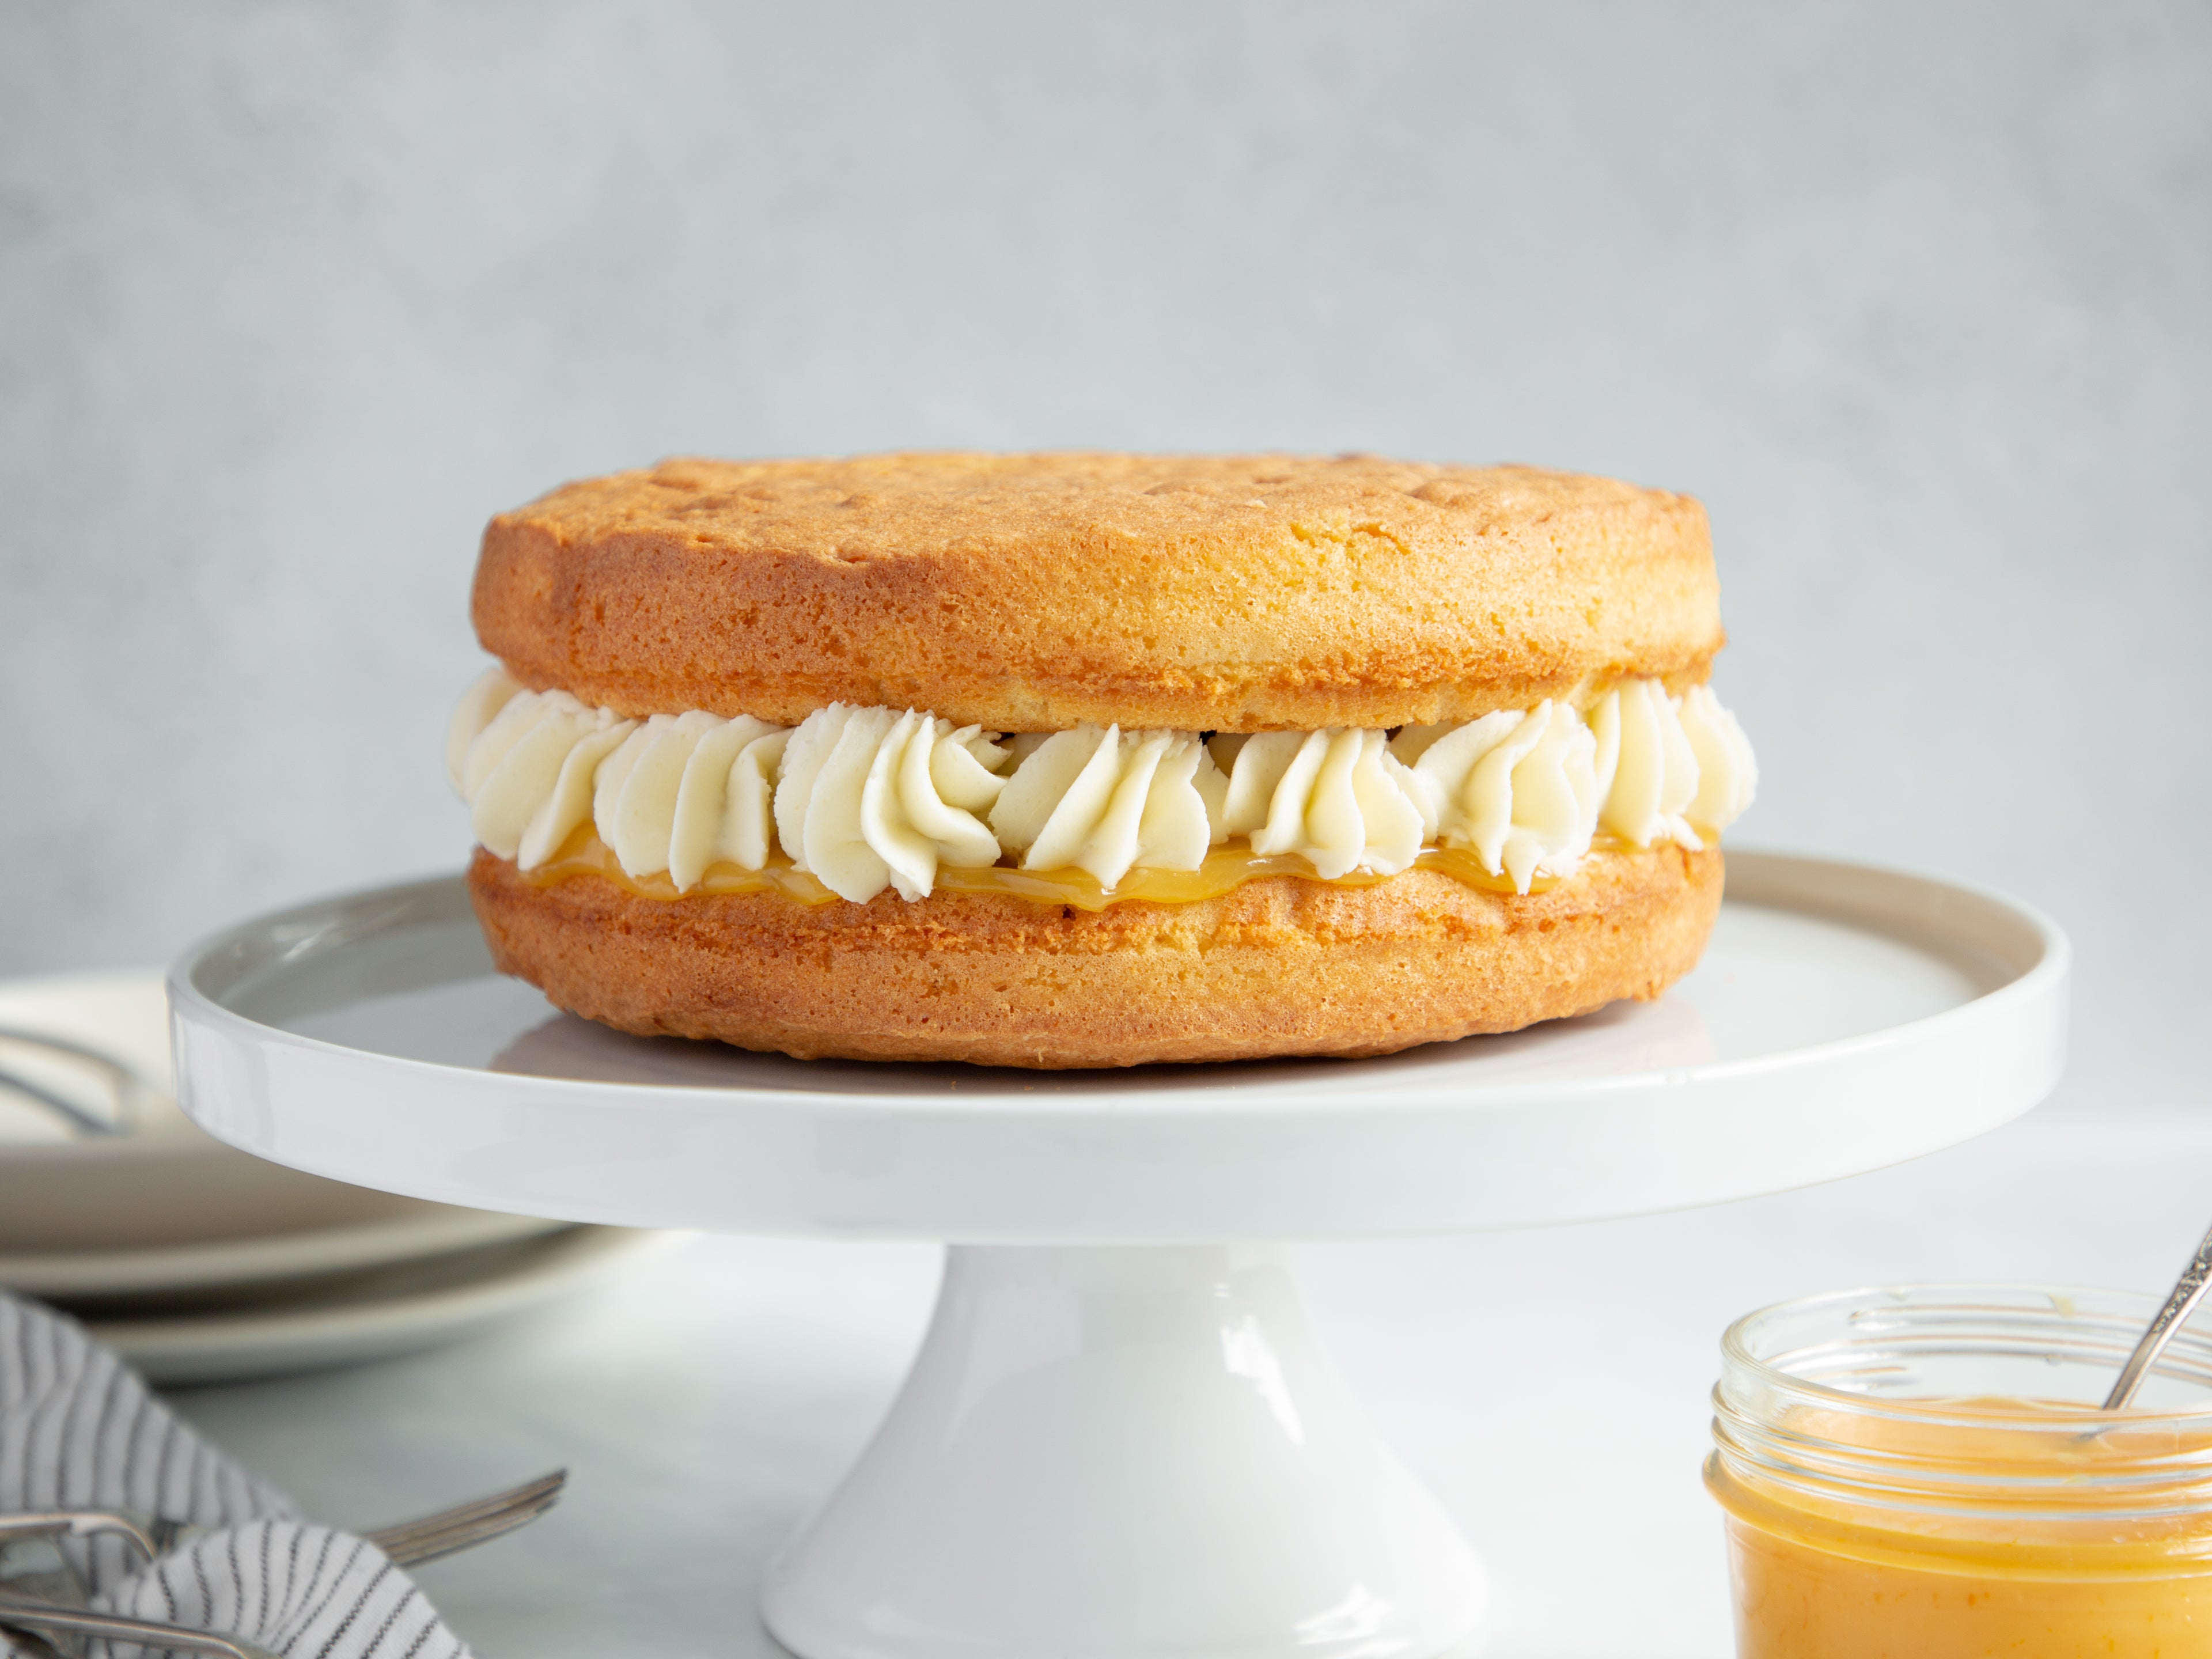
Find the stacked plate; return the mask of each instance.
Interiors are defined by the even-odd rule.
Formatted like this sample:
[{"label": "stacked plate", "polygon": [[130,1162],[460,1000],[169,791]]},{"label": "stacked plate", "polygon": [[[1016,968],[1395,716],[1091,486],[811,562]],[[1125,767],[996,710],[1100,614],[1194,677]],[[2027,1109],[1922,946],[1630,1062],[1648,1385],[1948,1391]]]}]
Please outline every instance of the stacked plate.
[{"label": "stacked plate", "polygon": [[202,1382],[264,1376],[386,1357],[449,1342],[566,1294],[673,1236],[466,1210],[364,1189],[290,1170],[225,1147],[191,1125],[171,1098],[167,1004],[161,975],[139,973],[0,981],[0,1285],[64,1307],[158,1382]]}]

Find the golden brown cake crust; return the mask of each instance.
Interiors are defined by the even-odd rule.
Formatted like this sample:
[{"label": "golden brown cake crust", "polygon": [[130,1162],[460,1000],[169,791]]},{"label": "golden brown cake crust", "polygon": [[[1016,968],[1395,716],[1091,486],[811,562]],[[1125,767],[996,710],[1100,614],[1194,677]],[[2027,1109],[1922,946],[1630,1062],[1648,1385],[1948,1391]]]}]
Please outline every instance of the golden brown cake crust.
[{"label": "golden brown cake crust", "polygon": [[998,732],[1055,730],[1085,721],[1197,730],[1382,728],[1575,698],[1625,674],[1701,681],[1723,638],[1706,516],[1693,499],[1602,479],[1522,467],[1465,468],[1381,459],[943,453],[740,463],[689,459],[570,484],[490,523],[477,573],[472,615],[481,641],[520,681],[636,714],[697,708],[793,723],[831,702],[921,708]]},{"label": "golden brown cake crust", "polygon": [[538,884],[481,848],[469,870],[469,887],[498,968],[532,981],[562,1008],[637,1034],[704,1037],[805,1057],[957,1060],[1050,1069],[1304,1054],[1368,1055],[1589,1012],[1620,998],[1651,999],[1696,963],[1722,899],[1723,855],[1665,848],[1591,855],[1574,878],[1546,893],[1514,898],[1417,868],[1370,887],[1335,886],[1286,876],[1257,879],[1220,897],[1172,905],[1129,902],[1092,913],[1007,897],[939,894],[911,904],[886,891],[867,904],[807,906],[771,893],[647,899],[597,876]]}]

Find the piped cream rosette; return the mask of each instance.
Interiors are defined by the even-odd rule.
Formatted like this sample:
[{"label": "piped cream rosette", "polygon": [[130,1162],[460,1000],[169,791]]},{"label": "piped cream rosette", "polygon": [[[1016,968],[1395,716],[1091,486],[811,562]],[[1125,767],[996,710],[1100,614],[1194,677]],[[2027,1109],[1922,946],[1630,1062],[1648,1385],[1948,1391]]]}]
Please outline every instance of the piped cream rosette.
[{"label": "piped cream rosette", "polygon": [[495,667],[464,694],[448,736],[447,766],[482,846],[527,872],[550,861],[586,822],[632,878],[662,875],[687,892],[717,863],[759,872],[776,852],[842,898],[862,903],[890,887],[910,902],[929,895],[942,868],[1082,869],[1109,891],[1133,869],[1197,871],[1212,849],[1243,836],[1255,855],[1297,854],[1322,878],[1402,872],[1430,845],[1463,848],[1524,894],[1536,878],[1571,875],[1601,831],[1632,846],[1704,847],[1752,802],[1756,764],[1736,720],[1701,685],[1674,696],[1656,680],[1628,680],[1607,693],[1585,719],[1562,702],[1430,727],[1211,735],[1092,726],[1006,738],[919,712],[832,704],[790,729],[697,711],[631,720],[556,691],[529,692]]}]

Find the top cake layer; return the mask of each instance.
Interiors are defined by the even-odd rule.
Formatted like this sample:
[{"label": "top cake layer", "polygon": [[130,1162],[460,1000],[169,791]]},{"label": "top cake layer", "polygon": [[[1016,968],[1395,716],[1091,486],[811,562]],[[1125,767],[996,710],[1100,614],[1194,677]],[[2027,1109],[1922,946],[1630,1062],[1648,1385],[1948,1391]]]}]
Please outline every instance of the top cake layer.
[{"label": "top cake layer", "polygon": [[1694,499],[1613,481],[1517,466],[1473,468],[1342,459],[927,453],[747,463],[686,459],[570,484],[493,521],[486,530],[472,601],[477,635],[520,681],[634,715],[694,708],[792,724],[834,702],[921,709],[1000,732],[1058,731],[1084,723],[1227,732],[1378,728],[1462,720],[1552,698],[1583,705],[1625,677],[1700,683],[1723,640],[1706,516]]}]

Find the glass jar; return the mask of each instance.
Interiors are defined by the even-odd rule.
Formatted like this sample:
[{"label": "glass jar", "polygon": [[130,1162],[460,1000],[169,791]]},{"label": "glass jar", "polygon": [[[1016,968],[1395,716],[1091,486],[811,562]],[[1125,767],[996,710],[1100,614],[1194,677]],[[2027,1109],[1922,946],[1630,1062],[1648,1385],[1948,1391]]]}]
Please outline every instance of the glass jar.
[{"label": "glass jar", "polygon": [[1706,1483],[1726,1513],[1739,1659],[1950,1659],[2002,1653],[2045,1659],[2212,1659],[2212,1336],[2185,1328],[2171,1343],[2130,1411],[2106,1414],[2098,1407],[2158,1303],[2126,1292],[1956,1285],[1855,1291],[1781,1304],[1742,1318],[1726,1332]]}]

